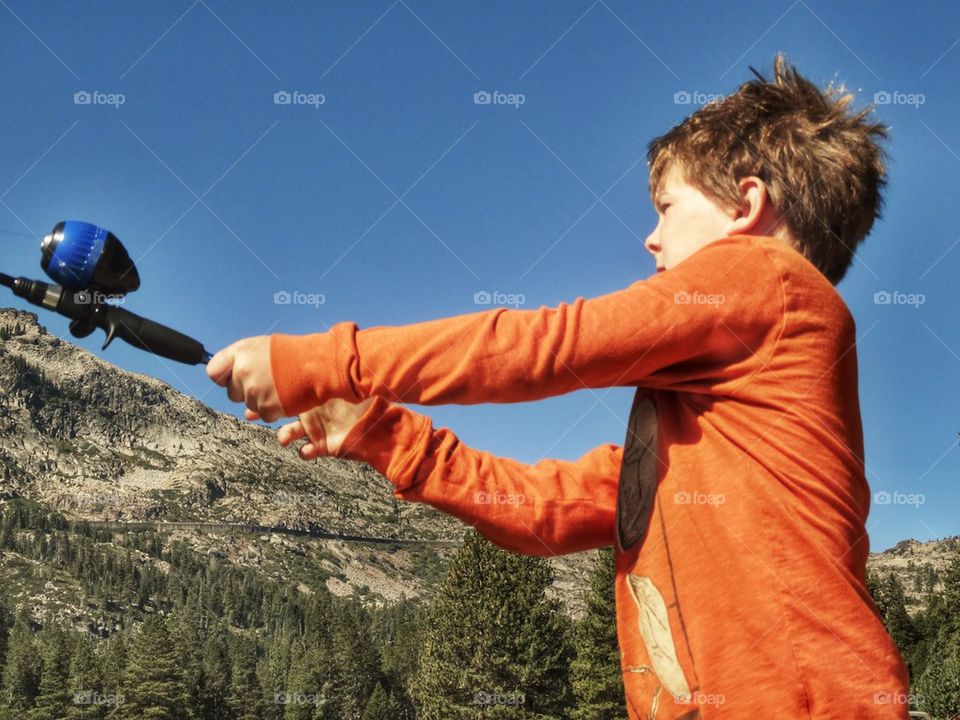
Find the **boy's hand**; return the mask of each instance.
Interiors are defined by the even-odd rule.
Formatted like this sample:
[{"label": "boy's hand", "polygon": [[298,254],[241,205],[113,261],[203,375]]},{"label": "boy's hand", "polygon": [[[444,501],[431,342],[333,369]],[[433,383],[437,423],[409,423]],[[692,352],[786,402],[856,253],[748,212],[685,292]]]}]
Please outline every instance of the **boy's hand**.
[{"label": "boy's hand", "polygon": [[[299,419],[280,428],[277,432],[277,437],[281,446],[285,447],[294,441],[307,436],[310,441],[299,449],[299,456],[304,460],[312,460],[322,456],[336,456],[344,439],[375,398],[370,397],[357,405],[341,399],[333,399],[300,415]],[[248,410],[246,418],[255,420],[256,416]]]},{"label": "boy's hand", "polygon": [[272,373],[269,335],[242,339],[215,354],[207,366],[207,374],[217,384],[226,387],[229,399],[235,402],[244,402],[249,412],[254,413],[266,422],[272,422],[284,416],[284,411],[279,399]]}]

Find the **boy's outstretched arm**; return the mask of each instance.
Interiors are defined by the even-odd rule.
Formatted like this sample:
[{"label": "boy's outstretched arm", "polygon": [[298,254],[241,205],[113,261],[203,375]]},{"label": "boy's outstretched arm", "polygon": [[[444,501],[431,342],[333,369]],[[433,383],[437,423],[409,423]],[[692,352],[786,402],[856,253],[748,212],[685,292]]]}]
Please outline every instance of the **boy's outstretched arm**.
[{"label": "boy's outstretched arm", "polygon": [[[405,326],[359,329],[354,322],[337,323],[328,332],[301,336],[277,335],[243,339],[217,353],[206,368],[212,380],[226,387],[231,400],[244,403],[268,422],[302,413],[335,397],[356,403],[371,396],[424,405],[531,401],[586,388],[639,386],[721,394],[731,391],[770,358],[786,315],[779,271],[755,238],[736,235],[710,243],[670,270],[599,297],[530,310],[500,308]],[[767,357],[752,357],[763,346],[769,348]]]},{"label": "boy's outstretched arm", "polygon": [[573,462],[546,459],[531,466],[467,447],[447,428],[434,429],[430,419],[378,397],[359,405],[351,405],[335,400],[301,415],[300,420],[278,430],[278,438],[283,446],[307,434],[311,442],[301,449],[301,458],[310,459],[326,454],[369,463],[393,484],[395,496],[406,501],[427,503],[471,525],[499,547],[528,555],[553,556],[613,545],[617,488],[623,448],[611,444],[599,446]]},{"label": "boy's outstretched arm", "polygon": [[371,396],[423,405],[531,401],[584,388],[638,385],[694,389],[701,380],[707,388],[734,377],[770,333],[775,333],[783,312],[779,276],[762,248],[735,237],[709,244],[673,269],[604,296],[530,310],[499,308],[404,326],[360,329],[352,321],[335,324],[328,332],[301,336],[277,334],[270,337],[270,362],[278,398],[286,415],[295,415],[334,397],[356,402]]}]

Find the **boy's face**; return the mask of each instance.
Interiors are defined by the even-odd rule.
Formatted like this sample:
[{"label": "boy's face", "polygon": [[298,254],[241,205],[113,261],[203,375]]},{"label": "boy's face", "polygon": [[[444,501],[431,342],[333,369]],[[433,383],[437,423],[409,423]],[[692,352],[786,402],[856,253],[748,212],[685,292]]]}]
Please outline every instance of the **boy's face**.
[{"label": "boy's face", "polygon": [[655,259],[658,272],[672,268],[704,246],[726,236],[736,214],[722,208],[696,188],[685,181],[680,170],[674,163],[668,167],[661,179],[654,202],[658,217],[658,224],[645,241],[645,246]]}]

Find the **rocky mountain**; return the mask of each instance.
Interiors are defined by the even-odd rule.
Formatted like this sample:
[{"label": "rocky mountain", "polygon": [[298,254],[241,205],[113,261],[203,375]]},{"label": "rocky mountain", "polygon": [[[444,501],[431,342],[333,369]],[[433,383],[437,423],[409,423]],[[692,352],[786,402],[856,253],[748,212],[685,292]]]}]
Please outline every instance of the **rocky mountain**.
[{"label": "rocky mountain", "polygon": [[[279,447],[271,430],[215,411],[155,379],[120,369],[47,332],[34,313],[0,308],[0,498],[24,498],[41,503],[72,520],[109,524],[109,528],[151,529],[190,543],[196,550],[285,579],[309,593],[312,583],[322,582],[337,595],[359,594],[374,603],[430,596],[433,585],[462,538],[464,524],[427,506],[398,501],[391,493],[389,482],[368,465],[330,458],[304,464],[292,449]],[[593,561],[593,553],[552,559],[557,573],[555,591],[571,614],[579,615],[585,576]],[[22,559],[3,557],[3,570],[30,573]],[[69,586],[56,600],[69,604]],[[30,602],[42,602],[47,595],[40,591]]]},{"label": "rocky mountain", "polygon": [[905,591],[907,610],[912,614],[923,607],[924,599],[930,589],[939,590],[942,584],[940,579],[949,562],[960,552],[960,536],[938,540],[923,542],[912,539],[901,541],[892,548],[871,554],[868,560],[868,571],[881,576],[891,573],[897,576]]}]

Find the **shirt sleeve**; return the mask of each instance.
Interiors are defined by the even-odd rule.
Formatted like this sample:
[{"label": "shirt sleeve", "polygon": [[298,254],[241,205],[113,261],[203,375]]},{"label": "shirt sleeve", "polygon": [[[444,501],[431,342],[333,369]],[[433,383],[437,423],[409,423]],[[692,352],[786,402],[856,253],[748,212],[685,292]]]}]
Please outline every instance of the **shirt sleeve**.
[{"label": "shirt sleeve", "polygon": [[350,431],[336,454],[346,459],[368,462],[392,483],[395,496],[406,501],[426,503],[469,524],[497,546],[526,555],[555,556],[615,544],[616,499],[623,448],[610,444],[597,447],[575,461],[543,460],[532,466],[469,448],[448,428],[434,429],[430,419],[377,396]]},{"label": "shirt sleeve", "polygon": [[639,386],[720,394],[731,390],[763,365],[771,353],[784,319],[784,294],[779,274],[760,241],[769,240],[745,235],[718,240],[704,247],[673,268],[604,296],[530,310],[499,308],[404,326],[360,328],[353,322],[336,323],[328,332],[301,336],[277,334],[271,337],[271,364],[281,403],[287,415],[295,415],[336,396],[355,403],[374,395],[390,400],[426,405],[532,401],[585,388]]}]

